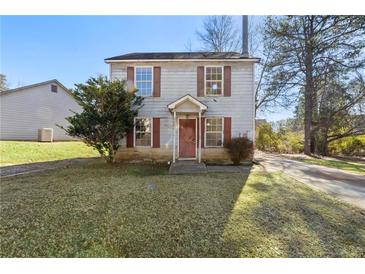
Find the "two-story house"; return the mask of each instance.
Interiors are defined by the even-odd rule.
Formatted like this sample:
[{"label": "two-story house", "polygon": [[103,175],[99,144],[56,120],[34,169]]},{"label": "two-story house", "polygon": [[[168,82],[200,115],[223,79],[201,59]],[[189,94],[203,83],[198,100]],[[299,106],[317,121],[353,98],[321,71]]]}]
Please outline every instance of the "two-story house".
[{"label": "two-story house", "polygon": [[131,53],[104,59],[110,67],[110,78],[126,80],[129,90],[138,89],[137,94],[144,97],[144,105],[139,112],[139,116],[136,120],[134,129],[123,142],[122,147],[117,155],[118,160],[136,161],[140,160],[173,161],[186,159],[200,161],[220,162],[230,159],[223,146],[224,141],[234,137],[245,135],[251,139],[254,139],[255,117],[255,88],[254,75],[255,65],[260,59],[246,57],[239,53],[233,52],[218,53],[214,52],[162,52],[160,53]]}]

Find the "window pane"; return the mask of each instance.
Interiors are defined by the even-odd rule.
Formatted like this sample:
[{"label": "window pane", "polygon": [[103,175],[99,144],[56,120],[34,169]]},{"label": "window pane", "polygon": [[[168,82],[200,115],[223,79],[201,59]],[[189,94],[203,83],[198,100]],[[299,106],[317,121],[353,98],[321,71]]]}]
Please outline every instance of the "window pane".
[{"label": "window pane", "polygon": [[222,80],[222,72],[221,72],[217,74],[217,78],[215,79],[219,80]]},{"label": "window pane", "polygon": [[222,129],[223,131],[222,123],[222,119],[220,118],[207,118],[206,121],[206,145],[209,146],[221,146],[222,144]]},{"label": "window pane", "polygon": [[206,146],[221,146],[222,144],[222,134],[220,133],[207,133],[206,136]]},{"label": "window pane", "polygon": [[209,75],[207,72],[206,79],[207,80],[212,80],[210,72]]},{"label": "window pane", "polygon": [[146,74],[146,79],[147,81],[151,81],[152,79],[152,73],[151,72]]},{"label": "window pane", "polygon": [[144,118],[139,118],[137,119],[136,120],[135,130],[136,132],[136,146],[151,146],[151,123],[150,119]]},{"label": "window pane", "polygon": [[152,94],[152,68],[137,67],[136,70],[136,87],[138,90],[137,95],[142,96],[151,96]]},{"label": "window pane", "polygon": [[151,146],[151,133],[136,133],[136,146]]},{"label": "window pane", "polygon": [[211,76],[212,80],[217,80],[217,74],[215,73],[211,75],[213,76],[212,77]]},{"label": "window pane", "polygon": [[209,95],[221,95],[222,93],[222,86],[223,72],[222,67],[206,67],[206,84],[205,82],[206,90],[206,94]]},{"label": "window pane", "polygon": [[207,132],[210,131],[222,131],[222,119],[220,118],[208,118],[207,121]]}]

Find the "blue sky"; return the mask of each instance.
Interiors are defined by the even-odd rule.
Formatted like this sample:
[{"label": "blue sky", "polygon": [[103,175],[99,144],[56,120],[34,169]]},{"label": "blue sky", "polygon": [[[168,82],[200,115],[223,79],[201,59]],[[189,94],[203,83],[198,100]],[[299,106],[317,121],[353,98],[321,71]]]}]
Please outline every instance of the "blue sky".
[{"label": "blue sky", "polygon": [[[125,53],[139,51],[184,51],[190,40],[194,49],[199,48],[199,43],[196,39],[195,31],[202,26],[203,16],[1,16],[0,21],[0,72],[6,75],[9,87],[13,88],[55,78],[71,89],[75,83],[84,82],[91,76],[95,76],[99,74],[108,74],[108,67],[103,60],[108,57]],[[268,115],[269,120],[276,120],[289,115],[290,111],[280,112]],[[235,21],[240,28],[240,16],[235,16]]]}]

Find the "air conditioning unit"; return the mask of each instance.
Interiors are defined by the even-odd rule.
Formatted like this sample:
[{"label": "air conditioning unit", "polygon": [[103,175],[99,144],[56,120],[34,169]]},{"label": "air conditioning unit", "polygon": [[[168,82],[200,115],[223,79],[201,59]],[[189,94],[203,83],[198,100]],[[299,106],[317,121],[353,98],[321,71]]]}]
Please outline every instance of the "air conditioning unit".
[{"label": "air conditioning unit", "polygon": [[53,140],[53,128],[41,128],[39,129],[38,130],[38,141],[43,142],[52,142]]}]

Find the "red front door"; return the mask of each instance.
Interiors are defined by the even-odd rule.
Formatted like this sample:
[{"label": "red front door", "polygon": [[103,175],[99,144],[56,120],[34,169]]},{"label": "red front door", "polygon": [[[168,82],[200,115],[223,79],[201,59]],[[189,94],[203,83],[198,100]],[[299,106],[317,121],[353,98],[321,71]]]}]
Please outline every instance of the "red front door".
[{"label": "red front door", "polygon": [[184,158],[194,158],[197,156],[195,155],[196,149],[196,119],[180,119],[179,122],[179,157]]}]

